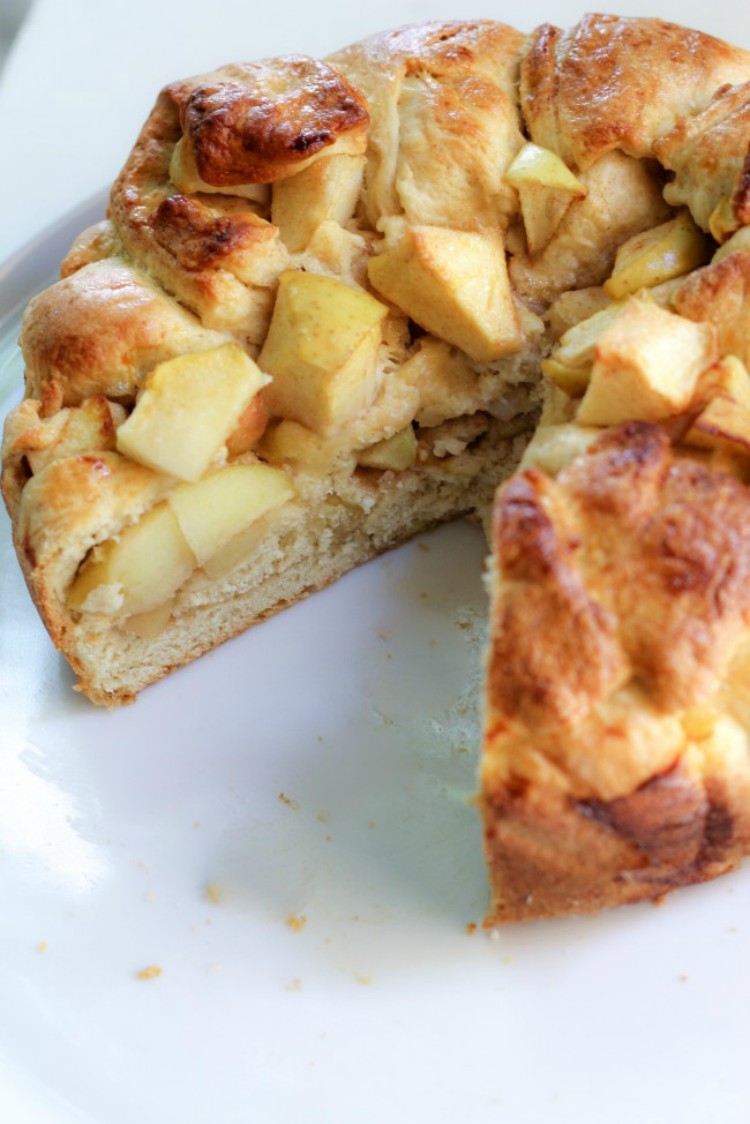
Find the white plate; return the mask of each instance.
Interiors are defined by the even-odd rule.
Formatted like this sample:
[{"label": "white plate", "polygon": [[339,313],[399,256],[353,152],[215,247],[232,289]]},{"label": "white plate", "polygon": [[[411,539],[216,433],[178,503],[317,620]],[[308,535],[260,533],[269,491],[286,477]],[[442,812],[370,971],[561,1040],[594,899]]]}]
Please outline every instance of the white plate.
[{"label": "white plate", "polygon": [[[444,529],[370,565],[145,692],[134,706],[107,714],[72,693],[72,675],[52,648],[25,593],[4,516],[0,526],[0,917],[0,1119],[9,1124],[80,1121],[108,1124],[281,1122],[482,1121],[743,1124],[750,1120],[750,956],[750,870],[673,895],[662,907],[629,907],[591,919],[518,926],[491,937],[466,927],[481,920],[487,897],[478,820],[471,803],[478,735],[477,698],[485,605],[480,578],[484,546],[479,533],[463,524]],[[0,276],[0,308],[17,306],[54,274],[64,247],[102,205],[97,199],[30,246]],[[19,395],[18,312],[0,322],[0,395],[4,411]],[[143,981],[138,972],[160,966],[161,976]]]}]

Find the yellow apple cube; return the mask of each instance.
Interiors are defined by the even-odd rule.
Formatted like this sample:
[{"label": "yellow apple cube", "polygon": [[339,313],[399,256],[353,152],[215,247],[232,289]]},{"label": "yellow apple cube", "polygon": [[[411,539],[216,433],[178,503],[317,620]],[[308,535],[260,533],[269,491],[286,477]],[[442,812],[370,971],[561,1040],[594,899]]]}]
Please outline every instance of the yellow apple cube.
[{"label": "yellow apple cube", "polygon": [[600,285],[576,290],[568,290],[555,299],[548,309],[547,318],[551,335],[558,341],[568,330],[602,310],[610,306],[613,302]]},{"label": "yellow apple cube", "polygon": [[147,613],[168,601],[195,569],[196,561],[169,503],[163,502],[144,515],[134,524],[125,528],[119,536],[96,546],[81,567],[72,585],[67,601],[70,608],[79,611],[101,612],[110,615],[127,615]]},{"label": "yellow apple cube", "polygon": [[685,443],[706,448],[724,448],[728,445],[739,447],[742,451],[750,451],[750,375],[742,362],[733,355],[719,361],[701,376],[696,395],[696,399],[707,399],[706,404],[685,437]]},{"label": "yellow apple cube", "polygon": [[746,226],[739,229],[718,248],[711,259],[712,264],[716,264],[737,251],[750,251],[750,226]]},{"label": "yellow apple cube", "polygon": [[123,623],[123,628],[143,639],[155,639],[164,631],[171,619],[174,606],[174,598],[171,598],[154,609],[128,617]]},{"label": "yellow apple cube", "polygon": [[416,462],[417,448],[417,441],[413,427],[409,425],[395,434],[360,451],[358,455],[358,462],[360,466],[383,470],[404,471],[414,466]]},{"label": "yellow apple cube", "polygon": [[588,448],[601,434],[601,430],[593,427],[584,427],[571,422],[556,425],[539,426],[525,451],[519,468],[538,467],[552,476],[556,476],[576,458],[586,452]]},{"label": "yellow apple cube", "polygon": [[614,300],[619,300],[644,288],[650,288],[686,274],[706,262],[710,256],[709,241],[692,219],[688,211],[682,211],[674,219],[630,238],[618,248],[613,273],[604,285],[605,292]]},{"label": "yellow apple cube", "polygon": [[387,239],[385,250],[368,261],[368,276],[373,287],[426,330],[460,348],[478,362],[490,361],[520,348],[523,338],[508,279],[503,239],[499,232],[478,233],[427,226],[406,227],[400,224]]},{"label": "yellow apple cube", "polygon": [[180,485],[169,494],[168,501],[177,519],[181,530],[199,565],[217,553],[227,542],[268,511],[281,505],[296,493],[288,476],[278,469],[260,464],[231,464],[197,482]]},{"label": "yellow apple cube", "polygon": [[556,153],[532,143],[528,143],[518,152],[503,178],[517,190],[525,229],[529,253],[533,257],[547,246],[572,202],[586,196],[587,190]]},{"label": "yellow apple cube", "polygon": [[120,427],[117,434],[117,449],[126,456],[145,465],[188,481],[197,481],[216,459],[252,398],[269,380],[237,344],[227,344],[205,352],[182,355],[159,364],[151,373],[131,415]]},{"label": "yellow apple cube", "polygon": [[699,375],[716,360],[716,330],[710,325],[692,322],[640,298],[630,298],[598,338],[589,385],[575,418],[581,425],[611,425],[627,420],[659,421],[678,414],[687,409],[693,397]]},{"label": "yellow apple cube", "polygon": [[314,232],[323,221],[332,220],[343,226],[353,215],[361,189],[366,160],[365,156],[335,155],[318,159],[296,174],[275,182],[272,191],[272,223],[279,228],[282,241],[292,253],[306,249]]},{"label": "yellow apple cube", "polygon": [[424,336],[419,340],[418,349],[400,369],[399,375],[402,380],[415,388],[420,396],[415,416],[419,423],[426,426],[436,426],[449,419],[465,414],[470,414],[476,411],[478,375],[462,352],[431,336]]},{"label": "yellow apple cube", "polygon": [[294,420],[314,431],[325,434],[345,426],[347,422],[365,412],[373,402],[379,387],[377,358],[381,337],[381,324],[387,314],[387,307],[368,294],[323,275],[298,271],[287,271],[282,274],[268,336],[258,359],[259,366],[272,376],[273,381],[263,395],[271,414]]},{"label": "yellow apple cube", "polygon": [[542,371],[547,378],[572,398],[584,394],[589,382],[597,342],[602,333],[620,312],[622,306],[609,303],[607,306],[571,327],[564,333],[548,358],[542,361]]},{"label": "yellow apple cube", "polygon": [[292,419],[283,419],[270,426],[258,448],[259,455],[273,464],[284,464],[299,469],[320,472],[326,471],[342,451],[341,438],[321,436]]}]

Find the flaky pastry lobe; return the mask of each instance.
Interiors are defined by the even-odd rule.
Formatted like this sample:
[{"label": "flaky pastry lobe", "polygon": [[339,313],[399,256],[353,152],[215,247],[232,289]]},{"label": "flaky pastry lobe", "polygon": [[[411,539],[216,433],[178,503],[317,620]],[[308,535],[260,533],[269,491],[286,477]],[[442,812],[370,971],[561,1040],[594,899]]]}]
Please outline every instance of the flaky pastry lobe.
[{"label": "flaky pastry lobe", "polygon": [[500,489],[494,515],[496,569],[492,614],[482,798],[488,859],[494,878],[493,918],[498,922],[595,909],[656,896],[675,886],[701,880],[736,865],[750,843],[750,761],[746,704],[748,630],[750,611],[750,492],[731,476],[674,456],[666,433],[643,423],[630,423],[605,434],[554,481],[537,469],[522,473]]}]

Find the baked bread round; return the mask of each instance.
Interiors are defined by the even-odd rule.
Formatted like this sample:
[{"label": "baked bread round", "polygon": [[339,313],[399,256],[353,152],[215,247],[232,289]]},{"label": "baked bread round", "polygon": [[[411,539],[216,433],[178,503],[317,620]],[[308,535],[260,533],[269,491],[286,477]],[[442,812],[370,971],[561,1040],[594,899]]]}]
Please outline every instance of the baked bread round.
[{"label": "baked bread round", "polygon": [[492,894],[488,924],[588,911],[661,894],[736,866],[750,844],[750,605],[744,528],[750,507],[750,52],[662,21],[593,15],[568,32],[545,24],[529,36],[492,20],[435,23],[383,33],[320,61],[300,56],[236,64],[170,85],[162,92],[112,190],[107,219],[75,240],[56,284],[31,302],[22,327],[27,397],[5,422],[2,481],[20,564],[45,625],[93,702],[117,706],[168,672],[427,527],[462,514],[485,521],[493,551],[488,577],[492,600],[480,793]]}]

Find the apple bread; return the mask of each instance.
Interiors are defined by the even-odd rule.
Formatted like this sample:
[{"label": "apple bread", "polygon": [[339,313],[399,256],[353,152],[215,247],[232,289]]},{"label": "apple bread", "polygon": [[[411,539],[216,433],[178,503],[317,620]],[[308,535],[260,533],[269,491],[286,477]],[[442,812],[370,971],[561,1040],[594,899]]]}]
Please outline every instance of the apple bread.
[{"label": "apple bread", "polygon": [[750,516],[750,155],[750,52],[658,20],[589,15],[568,33],[546,24],[528,36],[491,20],[435,23],[383,33],[319,61],[300,56],[231,65],[165,87],[112,190],[107,219],[79,236],[63,263],[60,281],[30,302],[22,332],[27,394],[4,425],[2,482],[21,568],[48,631],[92,701],[114,707],[177,667],[418,532],[460,514],[483,520],[489,532],[491,613],[480,795],[492,892],[489,924],[591,910],[660,894],[735,866],[750,844],[749,637],[744,523]]}]

